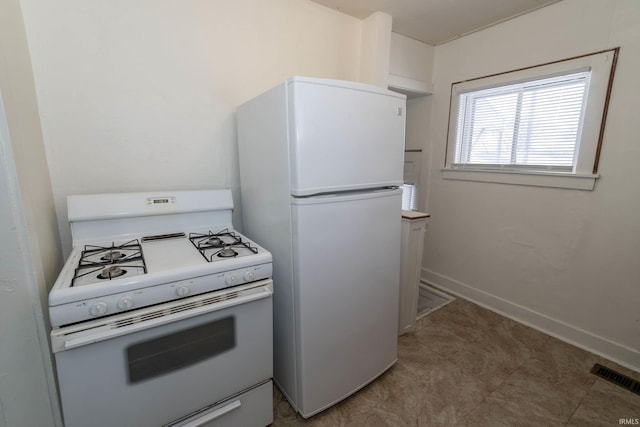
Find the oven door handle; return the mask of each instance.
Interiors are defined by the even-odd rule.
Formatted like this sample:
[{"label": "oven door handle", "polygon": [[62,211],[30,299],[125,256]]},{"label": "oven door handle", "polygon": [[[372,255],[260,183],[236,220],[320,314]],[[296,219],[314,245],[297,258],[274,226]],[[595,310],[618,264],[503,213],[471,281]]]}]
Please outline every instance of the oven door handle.
[{"label": "oven door handle", "polygon": [[[265,288],[257,292],[248,294],[198,307],[176,312],[171,314],[166,314],[169,307],[165,306],[142,309],[134,314],[96,327],[71,334],[75,337],[65,335],[63,328],[51,334],[53,353],[61,351],[69,350],[86,345],[106,340],[189,318],[247,303],[272,296],[273,292],[270,288]],[[158,313],[158,317],[154,317],[144,320],[133,322],[124,326],[118,326],[126,319],[139,319],[142,315]],[[170,305],[174,307],[180,307],[201,299],[205,300],[204,295],[186,300],[181,300]]]}]

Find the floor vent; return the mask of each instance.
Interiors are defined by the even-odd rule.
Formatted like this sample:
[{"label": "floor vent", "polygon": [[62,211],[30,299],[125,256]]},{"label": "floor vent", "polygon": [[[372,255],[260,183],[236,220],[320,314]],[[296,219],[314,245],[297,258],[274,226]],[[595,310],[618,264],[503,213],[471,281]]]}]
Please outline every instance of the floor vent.
[{"label": "floor vent", "polygon": [[597,363],[593,367],[590,372],[593,374],[634,393],[640,395],[640,382],[620,373],[606,367]]},{"label": "floor vent", "polygon": [[417,317],[418,319],[438,309],[443,307],[453,301],[456,298],[437,290],[432,287],[422,283],[419,286],[419,295],[417,311]]}]

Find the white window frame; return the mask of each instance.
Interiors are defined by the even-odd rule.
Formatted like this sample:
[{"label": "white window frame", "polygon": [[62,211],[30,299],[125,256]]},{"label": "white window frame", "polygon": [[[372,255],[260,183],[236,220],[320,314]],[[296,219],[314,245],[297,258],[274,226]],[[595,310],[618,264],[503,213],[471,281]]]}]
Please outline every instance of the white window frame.
[{"label": "white window frame", "polygon": [[[554,62],[474,79],[452,83],[446,161],[442,173],[443,178],[450,179],[499,183],[589,190],[593,190],[598,176],[597,169],[607,110],[619,48],[615,48]],[[572,73],[590,69],[591,73],[587,94],[581,133],[576,149],[577,153],[575,166],[571,172],[476,167],[472,165],[456,166],[454,162],[457,136],[459,103],[460,94],[501,86]]]}]

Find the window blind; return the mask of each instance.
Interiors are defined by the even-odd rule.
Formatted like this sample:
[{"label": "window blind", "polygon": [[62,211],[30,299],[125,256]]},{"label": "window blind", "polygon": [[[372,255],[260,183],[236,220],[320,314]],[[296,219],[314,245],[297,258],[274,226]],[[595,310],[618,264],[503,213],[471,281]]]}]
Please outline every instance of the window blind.
[{"label": "window blind", "polygon": [[457,134],[454,167],[466,167],[496,169],[516,169],[570,171],[574,169],[585,103],[585,94],[588,88],[590,71],[575,73],[468,92],[459,95],[459,108],[457,114]]}]

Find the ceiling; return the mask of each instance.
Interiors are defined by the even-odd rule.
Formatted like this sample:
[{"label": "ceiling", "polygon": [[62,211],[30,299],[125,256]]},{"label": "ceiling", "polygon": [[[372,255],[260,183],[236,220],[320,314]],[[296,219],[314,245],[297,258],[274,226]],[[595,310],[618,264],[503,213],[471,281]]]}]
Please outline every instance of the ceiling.
[{"label": "ceiling", "polygon": [[377,11],[385,12],[393,17],[393,31],[411,38],[433,45],[438,45],[459,37],[559,1],[560,0],[311,0],[344,13],[362,19]]}]

